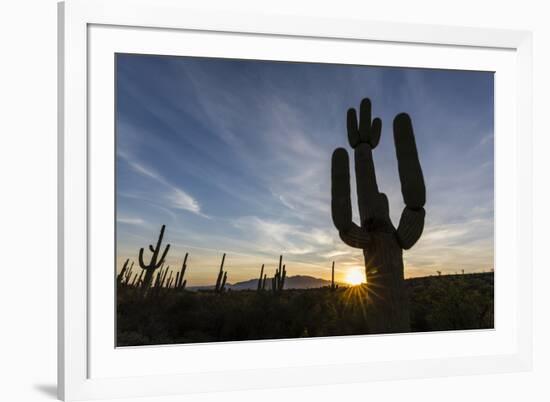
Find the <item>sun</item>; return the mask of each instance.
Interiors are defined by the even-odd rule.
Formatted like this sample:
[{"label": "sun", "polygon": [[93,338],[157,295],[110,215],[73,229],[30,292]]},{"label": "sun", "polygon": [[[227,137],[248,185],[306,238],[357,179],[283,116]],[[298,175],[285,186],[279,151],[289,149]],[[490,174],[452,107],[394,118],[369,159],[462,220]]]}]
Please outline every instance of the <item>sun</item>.
[{"label": "sun", "polygon": [[355,286],[361,284],[364,280],[364,276],[362,272],[358,269],[354,268],[347,272],[345,279],[345,282],[353,286]]}]

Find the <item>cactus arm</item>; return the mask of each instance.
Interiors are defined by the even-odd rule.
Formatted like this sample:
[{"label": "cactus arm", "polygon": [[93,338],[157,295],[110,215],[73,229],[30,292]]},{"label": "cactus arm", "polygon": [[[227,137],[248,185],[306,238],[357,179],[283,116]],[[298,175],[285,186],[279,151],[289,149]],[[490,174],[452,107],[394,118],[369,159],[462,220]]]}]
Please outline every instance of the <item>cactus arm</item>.
[{"label": "cactus arm", "polygon": [[332,155],[332,176],[331,189],[332,195],[331,206],[333,223],[338,230],[341,238],[345,243],[352,247],[359,248],[364,248],[369,240],[369,234],[352,221],[352,212],[350,192],[349,157],[347,151],[342,148],[337,148]]},{"label": "cactus arm", "polygon": [[405,204],[409,209],[416,210],[421,208],[425,205],[426,197],[425,185],[422,171],[419,160],[412,124],[409,115],[402,113],[395,117],[394,122],[394,139],[398,164],[398,168],[401,184],[401,190]]},{"label": "cactus arm", "polygon": [[352,225],[349,230],[345,232],[341,231],[339,233],[341,240],[350,247],[363,249],[366,248],[370,241],[371,237],[368,232],[362,229],[352,222]]},{"label": "cactus arm", "polygon": [[373,216],[373,201],[375,201],[379,193],[378,187],[376,179],[374,163],[372,155],[372,149],[368,143],[360,143],[355,149],[355,166],[356,180],[357,196],[359,209],[359,213],[361,221],[361,226],[364,226],[365,222]]},{"label": "cactus arm", "polygon": [[331,183],[332,200],[331,201],[332,218],[335,226],[340,232],[347,232],[353,224],[352,219],[352,211],[350,193],[349,156],[347,152],[344,148],[339,148],[334,151],[332,156]]},{"label": "cactus arm", "polygon": [[376,148],[379,142],[381,133],[381,121],[378,117],[372,120],[372,109],[370,99],[366,98],[361,101],[360,109],[359,133],[362,142],[366,142],[370,145],[372,149]]},{"label": "cactus arm", "polygon": [[147,269],[148,267],[144,262],[143,258],[144,248],[140,248],[139,253],[138,260],[139,264],[142,269]]},{"label": "cactus arm", "polygon": [[165,260],[165,258],[170,248],[170,244],[168,244],[165,249],[163,254],[161,258],[156,265],[157,268],[161,266],[162,262],[163,264]]},{"label": "cactus arm", "polygon": [[159,268],[164,261],[164,259],[166,255],[170,245],[167,245],[167,246],[161,259],[159,261],[158,257],[165,229],[165,225],[163,225],[160,232],[159,237],[157,241],[156,247],[153,248],[153,246],[149,244],[149,249],[153,254],[150,262],[150,266],[154,269],[155,269]]},{"label": "cactus arm", "polygon": [[403,249],[408,249],[412,247],[420,237],[424,228],[425,212],[424,208],[426,197],[425,185],[422,171],[419,159],[412,124],[410,118],[406,113],[400,113],[394,120],[394,139],[398,164],[398,168],[401,184],[402,195],[406,206],[402,213],[397,231],[397,238],[400,245]]},{"label": "cactus arm", "polygon": [[378,144],[380,139],[382,126],[382,122],[380,118],[375,118],[372,122],[371,135],[371,139],[370,143],[373,150]]},{"label": "cactus arm", "polygon": [[359,130],[357,124],[357,118],[355,109],[351,108],[347,112],[347,124],[348,140],[351,147],[354,148],[360,143],[360,137]]},{"label": "cactus arm", "polygon": [[162,225],[161,229],[157,243],[156,247],[155,248],[157,251],[160,250],[161,245],[164,234],[165,228],[167,226],[163,225]]},{"label": "cactus arm", "polygon": [[401,247],[406,250],[410,249],[418,240],[423,232],[425,216],[425,211],[423,207],[418,210],[412,210],[405,206],[397,230],[397,238]]}]

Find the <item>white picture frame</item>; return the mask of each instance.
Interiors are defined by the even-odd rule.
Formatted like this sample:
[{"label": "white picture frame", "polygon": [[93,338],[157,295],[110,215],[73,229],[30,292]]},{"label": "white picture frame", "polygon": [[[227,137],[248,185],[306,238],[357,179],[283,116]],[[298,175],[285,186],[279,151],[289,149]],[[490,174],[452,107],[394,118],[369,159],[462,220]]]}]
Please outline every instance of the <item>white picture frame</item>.
[{"label": "white picture frame", "polygon": [[[184,393],[305,385],[530,370],[532,357],[531,324],[531,249],[532,245],[531,168],[531,57],[532,40],[530,32],[373,22],[358,20],[333,20],[277,15],[249,15],[205,10],[172,0],[70,0],[59,4],[59,262],[58,393],[63,400],[155,396]],[[239,342],[116,350],[113,341],[113,306],[108,284],[90,266],[112,256],[112,250],[102,256],[95,245],[104,240],[108,249],[113,216],[108,191],[113,191],[113,164],[106,162],[112,149],[112,109],[114,95],[109,58],[118,50],[150,53],[230,56],[352,63],[495,70],[495,195],[496,217],[495,330],[426,334],[416,334],[275,341]],[[372,51],[370,59],[347,58],[357,45]],[[370,348],[368,353],[343,353],[332,359],[326,348],[354,351]],[[223,353],[228,358],[216,363],[212,357]],[[94,296],[98,291],[110,296],[102,300]],[[95,187],[98,176],[107,187]]]}]

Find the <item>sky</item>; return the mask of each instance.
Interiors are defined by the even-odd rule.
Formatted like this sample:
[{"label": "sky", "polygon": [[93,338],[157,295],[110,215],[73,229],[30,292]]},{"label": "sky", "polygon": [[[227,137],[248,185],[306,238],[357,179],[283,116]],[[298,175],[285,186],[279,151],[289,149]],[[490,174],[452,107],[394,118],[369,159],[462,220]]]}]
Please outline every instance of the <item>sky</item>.
[{"label": "sky", "polygon": [[[116,188],[117,270],[128,257],[137,264],[139,248],[146,248],[156,242],[161,225],[166,224],[164,242],[172,244],[165,263],[177,269],[188,251],[188,285],[214,284],[223,252],[227,254],[225,265],[230,283],[257,278],[262,264],[271,276],[282,253],[289,274],[330,278],[331,262],[336,261],[336,280],[344,280],[350,270],[363,270],[362,250],[347,247],[339,238],[330,215],[330,177],[331,153],[339,146],[351,151],[346,134],[346,110],[358,106],[363,97],[371,98],[374,116],[382,118],[382,137],[374,155],[378,186],[389,197],[391,220],[397,225],[403,206],[392,134],[392,120],[399,112],[407,112],[412,119],[427,191],[426,222],[423,235],[413,248],[404,252],[405,277],[411,277],[460,272],[479,272],[493,269],[493,198],[494,192],[493,73],[489,72],[357,66],[326,64],[120,54],[116,56]],[[356,202],[354,173],[352,168],[351,183],[354,221],[359,222]]]}]

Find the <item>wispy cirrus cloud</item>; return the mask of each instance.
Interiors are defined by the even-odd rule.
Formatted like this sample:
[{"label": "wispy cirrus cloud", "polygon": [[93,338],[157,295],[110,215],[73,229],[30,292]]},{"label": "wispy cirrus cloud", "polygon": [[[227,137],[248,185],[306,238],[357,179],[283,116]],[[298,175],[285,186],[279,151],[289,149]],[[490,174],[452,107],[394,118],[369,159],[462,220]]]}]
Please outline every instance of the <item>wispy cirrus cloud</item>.
[{"label": "wispy cirrus cloud", "polygon": [[[198,201],[182,189],[175,186],[170,183],[161,175],[153,169],[142,164],[136,161],[127,154],[123,152],[119,152],[118,155],[127,162],[130,167],[138,173],[161,184],[164,189],[159,191],[165,200],[165,204],[168,208],[184,210],[207,218],[207,216],[201,212],[201,208]],[[129,222],[120,221],[124,224]]]},{"label": "wispy cirrus cloud", "polygon": [[145,223],[146,222],[142,219],[141,218],[131,217],[117,216],[117,222],[125,224],[134,225],[141,225]]},{"label": "wispy cirrus cloud", "polygon": [[321,253],[334,244],[334,238],[328,232],[319,228],[311,228],[286,222],[276,221],[264,219],[256,216],[244,216],[234,220],[233,225],[241,231],[243,237],[253,239],[255,245],[261,250],[265,252],[270,251],[274,253],[287,253],[293,255],[315,254]]},{"label": "wispy cirrus cloud", "polygon": [[167,197],[173,207],[176,208],[186,210],[200,215],[200,207],[197,201],[192,197],[188,194],[182,190],[175,187],[173,190]]}]

